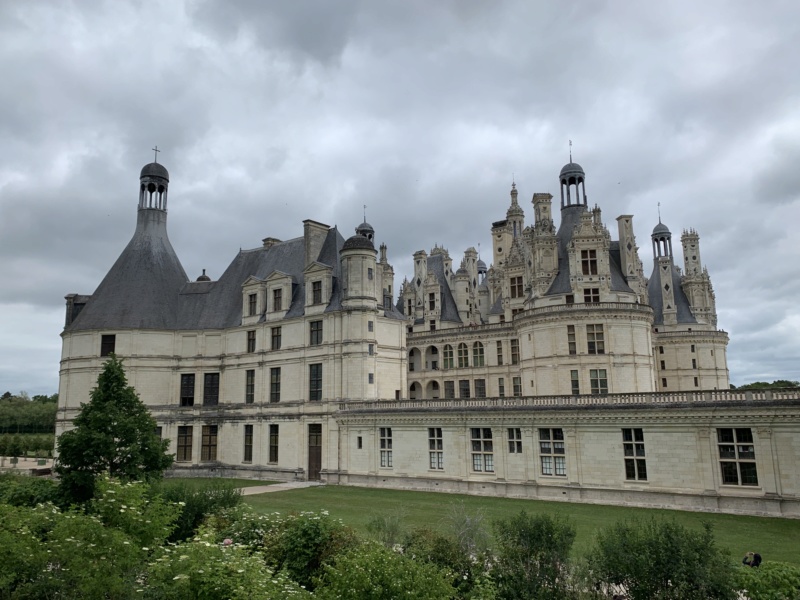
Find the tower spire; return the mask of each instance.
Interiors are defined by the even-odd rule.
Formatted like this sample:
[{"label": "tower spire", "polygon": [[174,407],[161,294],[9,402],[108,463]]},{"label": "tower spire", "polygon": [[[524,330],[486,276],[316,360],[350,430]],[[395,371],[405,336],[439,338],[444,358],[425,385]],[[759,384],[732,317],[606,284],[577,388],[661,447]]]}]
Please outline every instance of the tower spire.
[{"label": "tower spire", "polygon": [[152,149],[154,152],[154,163],[157,163],[157,156],[159,152],[161,152],[162,151],[158,149],[157,145]]},{"label": "tower spire", "polygon": [[572,157],[572,140],[569,140],[569,162],[571,163],[573,162]]}]

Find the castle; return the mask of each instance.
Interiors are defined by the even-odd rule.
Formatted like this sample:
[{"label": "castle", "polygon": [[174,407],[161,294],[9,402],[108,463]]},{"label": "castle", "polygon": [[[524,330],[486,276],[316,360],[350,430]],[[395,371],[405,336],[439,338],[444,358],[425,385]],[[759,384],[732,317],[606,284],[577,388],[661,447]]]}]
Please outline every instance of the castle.
[{"label": "castle", "polygon": [[160,163],[150,163],[141,170],[135,235],[92,295],[68,294],[63,340],[57,433],[64,431],[87,398],[106,355],[122,356],[129,378],[158,422],[160,435],[170,440],[178,471],[416,489],[800,516],[800,475],[794,466],[799,456],[800,398],[793,392],[737,392],[729,390],[725,332],[717,329],[715,295],[700,256],[699,236],[692,228],[681,233],[683,268],[676,266],[670,230],[659,221],[651,235],[655,263],[649,279],[644,276],[630,215],[618,216],[616,242],[603,222],[600,208],[588,206],[585,170],[572,161],[560,171],[560,220],[556,229],[550,193],[533,194],[534,223],[527,226],[514,184],[505,219],[492,223],[492,264],[488,269],[473,247],[466,250],[457,270],[446,248],[414,253],[414,275],[396,290],[385,243],[375,250],[375,230],[365,221],[346,240],[336,228],[306,219],[302,236],[284,241],[268,236],[258,248],[240,251],[218,281],[204,274],[190,282],[170,243],[166,228],[169,173]]}]

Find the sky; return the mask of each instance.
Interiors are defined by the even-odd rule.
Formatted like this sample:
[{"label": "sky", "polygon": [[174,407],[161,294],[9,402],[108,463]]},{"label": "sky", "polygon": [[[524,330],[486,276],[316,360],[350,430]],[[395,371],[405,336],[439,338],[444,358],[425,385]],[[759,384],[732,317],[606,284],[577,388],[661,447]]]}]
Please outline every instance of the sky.
[{"label": "sky", "polygon": [[800,4],[796,0],[631,2],[619,1],[336,0],[269,2],[254,0],[18,1],[0,3],[0,392],[56,393],[67,293],[91,294],[130,239],[135,226],[139,171],[156,154],[170,172],[168,235],[189,277],[219,276],[241,248],[257,248],[264,237],[301,237],[304,218],[337,226],[348,238],[366,214],[396,271],[395,290],[412,271],[412,253],[443,245],[458,264],[466,248],[481,245],[483,259],[491,263],[490,223],[505,218],[513,178],[529,225],[533,192],[558,193],[558,173],[572,154],[586,172],[586,192],[616,239],[616,216],[631,213],[646,275],[652,270],[651,230],[661,219],[672,231],[677,264],[682,264],[679,239],[684,228],[700,233],[701,257],[714,285],[720,328],[729,333],[728,361],[732,384],[779,379],[800,380],[800,250],[794,235],[800,222]]}]

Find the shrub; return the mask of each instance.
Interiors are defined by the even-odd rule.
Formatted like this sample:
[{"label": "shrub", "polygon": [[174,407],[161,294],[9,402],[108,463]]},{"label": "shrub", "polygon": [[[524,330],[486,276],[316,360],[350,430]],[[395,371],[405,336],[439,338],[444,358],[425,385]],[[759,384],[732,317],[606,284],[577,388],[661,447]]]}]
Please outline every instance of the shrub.
[{"label": "shrub", "polygon": [[649,600],[653,598],[683,600],[728,599],[736,598],[733,567],[728,557],[716,546],[710,525],[706,524],[701,531],[691,530],[672,521],[651,520],[647,522],[621,522],[597,533],[595,545],[588,558],[597,585],[602,588],[614,585],[623,586],[630,600]]},{"label": "shrub", "polygon": [[500,598],[515,599],[548,599],[559,600],[570,597],[568,586],[568,557],[576,535],[574,526],[559,518],[544,514],[530,515],[523,511],[516,516],[494,522],[496,544],[495,561],[492,571]]},{"label": "shrub", "polygon": [[736,587],[744,592],[750,600],[800,600],[800,567],[783,563],[767,562],[761,564],[758,568],[742,567],[736,571]]},{"label": "shrub", "polygon": [[1,474],[0,479],[0,502],[14,506],[21,506],[34,507],[39,503],[56,502],[60,498],[58,484],[52,480],[36,478],[14,474]]},{"label": "shrub", "polygon": [[241,492],[233,483],[225,480],[216,480],[204,488],[200,489],[182,481],[166,481],[161,482],[154,486],[153,492],[161,495],[165,500],[181,505],[181,512],[177,519],[175,528],[169,538],[169,542],[177,542],[186,540],[194,536],[206,517],[241,504]]},{"label": "shrub", "polygon": [[464,501],[451,503],[448,515],[448,522],[456,541],[465,554],[472,557],[477,557],[485,553],[489,545],[489,535],[485,515],[481,510],[472,511],[468,510]]},{"label": "shrub", "polygon": [[453,597],[454,591],[449,582],[449,575],[431,564],[414,560],[392,551],[376,543],[362,545],[336,557],[332,564],[326,566],[323,575],[318,582],[316,596],[322,599],[365,598],[372,600],[394,600],[402,597],[411,600],[441,600]]},{"label": "shrub", "polygon": [[160,556],[151,563],[143,584],[136,589],[141,590],[139,597],[166,600],[194,600],[200,598],[206,600],[283,599],[287,598],[308,599],[312,596],[282,573],[273,573],[265,564],[262,556],[239,544],[213,543],[219,533],[203,527],[195,539],[177,545],[163,548]]},{"label": "shrub", "polygon": [[399,543],[402,533],[403,528],[402,523],[405,517],[405,512],[401,510],[390,514],[383,514],[373,515],[366,526],[368,532],[377,538],[377,540],[390,549]]}]

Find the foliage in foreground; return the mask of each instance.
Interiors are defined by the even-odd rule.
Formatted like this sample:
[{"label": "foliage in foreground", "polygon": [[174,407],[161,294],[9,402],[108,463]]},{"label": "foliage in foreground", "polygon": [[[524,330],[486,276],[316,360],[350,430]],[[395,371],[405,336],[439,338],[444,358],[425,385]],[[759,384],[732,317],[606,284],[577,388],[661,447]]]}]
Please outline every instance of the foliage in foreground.
[{"label": "foliage in foreground", "polygon": [[737,570],[736,576],[737,588],[745,591],[749,600],[800,600],[800,567],[781,563],[766,562],[757,568],[742,567]]},{"label": "foliage in foreground", "polygon": [[192,538],[196,533],[206,517],[237,506],[241,503],[242,498],[241,491],[230,482],[225,480],[215,480],[203,488],[199,488],[185,481],[175,481],[165,480],[153,485],[153,494],[161,495],[165,500],[181,505],[181,511],[174,528],[169,538],[169,542],[180,542]]},{"label": "foliage in foreground", "polygon": [[133,387],[129,386],[120,360],[112,354],[98,377],[97,386],[92,390],[89,404],[83,404],[80,412],[73,422],[74,428],[58,437],[59,456],[55,469],[61,479],[61,486],[65,497],[75,502],[84,502],[93,496],[96,478],[103,472],[127,481],[140,480],[150,481],[160,479],[164,471],[172,465],[173,457],[167,454],[168,441],[162,441],[156,434],[156,423]]},{"label": "foliage in foreground", "polygon": [[737,597],[735,589],[734,567],[729,557],[716,546],[710,525],[706,524],[702,531],[691,530],[672,521],[622,522],[598,532],[594,549],[589,556],[589,564],[598,585],[603,587],[620,586],[625,589],[630,600],[672,599],[679,600],[733,599]]}]

